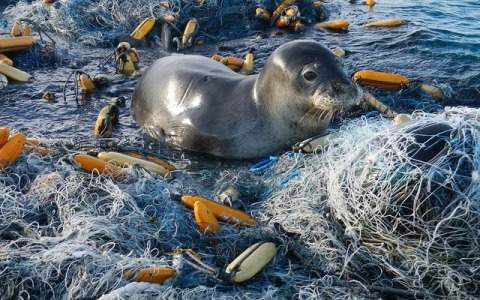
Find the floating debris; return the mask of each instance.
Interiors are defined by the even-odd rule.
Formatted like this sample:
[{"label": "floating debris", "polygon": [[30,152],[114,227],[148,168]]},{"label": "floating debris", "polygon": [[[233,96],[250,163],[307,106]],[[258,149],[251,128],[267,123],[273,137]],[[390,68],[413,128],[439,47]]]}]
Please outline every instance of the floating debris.
[{"label": "floating debris", "polygon": [[315,24],[315,28],[318,29],[325,29],[342,31],[347,30],[350,24],[348,21],[344,20],[334,20],[332,21],[328,21]]},{"label": "floating debris", "polygon": [[385,20],[376,21],[370,22],[365,24],[364,27],[397,27],[406,24],[406,21],[401,19],[387,19]]},{"label": "floating debris", "polygon": [[406,77],[402,75],[393,73],[388,73],[376,71],[368,70],[362,70],[357,72],[353,75],[353,79],[363,85],[379,88],[387,90],[399,90],[409,85],[411,81]]}]

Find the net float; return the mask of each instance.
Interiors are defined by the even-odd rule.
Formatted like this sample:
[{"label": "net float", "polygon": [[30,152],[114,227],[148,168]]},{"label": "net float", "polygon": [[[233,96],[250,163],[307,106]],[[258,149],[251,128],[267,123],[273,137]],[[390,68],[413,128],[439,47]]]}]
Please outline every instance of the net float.
[{"label": "net float", "polygon": [[332,21],[321,22],[316,24],[315,23],[315,28],[318,29],[340,30],[347,30],[350,24],[348,21],[344,20],[334,20]]},{"label": "net float", "polygon": [[123,277],[128,280],[131,280],[135,282],[145,282],[149,283],[160,284],[171,278],[176,274],[176,270],[168,267],[153,266],[155,267],[149,267],[136,270],[128,270],[123,273]]},{"label": "net float", "polygon": [[154,28],[156,21],[154,17],[149,17],[145,19],[133,30],[133,32],[129,36],[136,40],[141,40],[145,38],[151,31]]},{"label": "net float", "polygon": [[73,156],[73,161],[80,167],[86,171],[90,172],[99,172],[97,173],[111,176],[116,179],[120,178],[126,175],[126,173],[123,169],[105,161],[90,155],[84,154],[77,154]]},{"label": "net float", "polygon": [[364,27],[395,27],[400,26],[407,23],[405,21],[401,19],[387,19],[385,20],[376,21],[370,22],[365,24]]},{"label": "net float", "polygon": [[200,201],[208,207],[213,213],[217,218],[223,221],[233,223],[238,223],[246,225],[255,225],[256,221],[249,215],[239,210],[229,207],[208,199],[199,196],[193,195],[183,195],[181,198],[182,203],[191,208],[194,208],[195,202]]},{"label": "net float", "polygon": [[8,142],[10,134],[10,132],[9,128],[5,127],[0,127],[0,149]]},{"label": "net float", "polygon": [[8,142],[5,143],[0,150],[0,169],[4,169],[16,161],[22,152],[24,148],[26,140],[26,136],[21,133],[18,133],[9,138]]},{"label": "net float", "polygon": [[134,157],[122,153],[114,152],[101,152],[96,156],[100,159],[104,161],[111,162],[121,165],[126,165],[130,166],[137,165],[162,176],[165,176],[170,172],[162,166],[158,164],[154,163],[150,161]]},{"label": "net float", "polygon": [[31,76],[31,75],[27,73],[12,66],[5,64],[0,64],[0,74],[3,74],[8,77],[14,80],[22,82],[26,82],[30,80]]},{"label": "net float", "polygon": [[361,84],[362,85],[379,88],[387,90],[399,90],[409,85],[411,81],[406,77],[402,75],[394,73],[388,73],[370,70],[362,70],[356,72],[353,76],[353,80]]},{"label": "net float", "polygon": [[220,226],[217,219],[213,213],[204,203],[200,201],[196,201],[194,205],[194,212],[195,220],[198,226],[203,233],[215,233],[220,230]]},{"label": "net float", "polygon": [[244,251],[227,266],[225,270],[225,273],[230,276],[231,282],[240,283],[246,281],[252,278],[262,270],[275,256],[277,252],[277,249],[275,244],[271,242],[260,242],[251,246]]}]

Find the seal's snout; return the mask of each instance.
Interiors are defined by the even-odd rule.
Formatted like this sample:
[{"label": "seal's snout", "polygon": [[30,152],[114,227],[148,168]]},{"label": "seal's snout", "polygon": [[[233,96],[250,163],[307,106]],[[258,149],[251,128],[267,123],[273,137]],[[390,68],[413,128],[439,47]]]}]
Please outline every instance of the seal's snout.
[{"label": "seal's snout", "polygon": [[321,86],[315,91],[313,99],[313,104],[318,108],[325,110],[342,111],[346,110],[359,103],[360,98],[362,93],[358,86],[354,82],[343,79],[334,80],[327,83]]}]

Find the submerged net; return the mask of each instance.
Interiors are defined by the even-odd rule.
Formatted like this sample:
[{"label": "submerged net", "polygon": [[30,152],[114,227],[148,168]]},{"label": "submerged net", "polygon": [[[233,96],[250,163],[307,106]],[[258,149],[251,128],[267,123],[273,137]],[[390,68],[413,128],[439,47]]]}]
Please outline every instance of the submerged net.
[{"label": "submerged net", "polygon": [[[442,294],[461,299],[478,296],[480,221],[480,175],[480,111],[457,108],[440,115],[415,115],[417,125],[442,122],[454,128],[441,155],[428,163],[413,162],[406,153],[411,125],[396,129],[388,120],[376,119],[352,120],[341,127],[332,145],[313,155],[290,153],[281,156],[273,167],[260,175],[252,175],[244,163],[220,164],[183,163],[187,168],[176,172],[174,180],[166,180],[152,173],[135,167],[128,169],[129,176],[120,181],[83,172],[68,162],[68,153],[40,157],[35,154],[24,155],[15,165],[0,175],[0,288],[5,299],[58,299],[62,298],[103,299],[138,299],[161,298],[190,299],[260,299],[301,298],[371,299],[378,292],[399,295],[419,295],[433,299]],[[229,184],[239,187],[242,193],[242,209],[252,213],[261,225],[246,227],[223,224],[220,233],[204,236],[198,231],[190,210],[178,201],[178,194],[192,193],[214,198],[216,192]],[[246,284],[236,285],[197,270],[183,253],[190,248],[208,265],[221,270],[250,244],[269,240],[278,246],[278,254],[265,270]],[[132,282],[121,275],[126,271],[150,266],[169,266],[177,269],[177,276],[163,285]]]},{"label": "submerged net", "polygon": [[187,20],[193,17],[199,21],[200,29],[203,33],[213,33],[218,32],[229,25],[235,25],[237,34],[239,28],[243,28],[248,22],[252,15],[253,5],[252,1],[236,0],[206,0],[192,1],[170,0],[159,1],[141,0],[59,0],[55,5],[49,6],[43,5],[41,0],[30,3],[26,1],[21,1],[16,4],[5,9],[5,14],[14,19],[27,18],[42,26],[47,31],[51,30],[66,38],[90,45],[111,45],[127,37],[134,28],[144,19],[152,16],[158,19],[165,15],[174,14],[178,15],[177,25],[180,29]]}]

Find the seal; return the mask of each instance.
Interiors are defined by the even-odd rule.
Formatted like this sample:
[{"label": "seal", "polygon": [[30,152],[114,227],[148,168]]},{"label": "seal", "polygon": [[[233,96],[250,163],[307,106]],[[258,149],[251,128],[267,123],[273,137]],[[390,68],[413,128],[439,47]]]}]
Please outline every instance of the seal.
[{"label": "seal", "polygon": [[205,153],[224,158],[241,159],[257,158],[279,151],[307,138],[320,134],[327,128],[334,113],[358,104],[362,97],[362,91],[346,74],[332,52],[318,42],[307,40],[297,40],[284,44],[275,50],[268,59],[262,71],[257,75],[246,76],[232,72],[228,67],[211,59],[195,55],[173,55],[159,59],[148,69],[140,80],[133,95],[132,108],[134,119],[153,138],[163,141],[177,148]]}]

